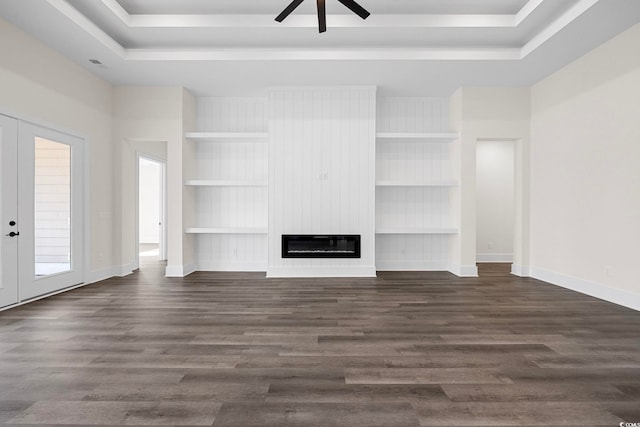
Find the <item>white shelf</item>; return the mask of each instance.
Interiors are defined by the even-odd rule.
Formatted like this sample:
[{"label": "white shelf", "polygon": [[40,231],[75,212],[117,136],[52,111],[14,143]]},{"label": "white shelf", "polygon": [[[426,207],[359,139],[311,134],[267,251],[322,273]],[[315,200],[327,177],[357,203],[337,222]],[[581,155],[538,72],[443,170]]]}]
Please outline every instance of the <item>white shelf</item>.
[{"label": "white shelf", "polygon": [[458,234],[458,229],[454,228],[413,228],[391,227],[386,228],[380,228],[376,230],[376,234],[381,235],[445,235]]},{"label": "white shelf", "polygon": [[251,141],[252,142],[265,142],[268,138],[268,132],[190,132],[185,134],[185,138],[195,141],[212,142],[223,142],[232,140],[235,142]]},{"label": "white shelf", "polygon": [[185,186],[207,187],[267,187],[268,183],[265,181],[251,181],[229,180],[185,180]]},{"label": "white shelf", "polygon": [[428,181],[424,182],[410,181],[377,181],[376,184],[377,187],[457,187],[459,184],[455,181]]},{"label": "white shelf", "polygon": [[458,139],[459,135],[454,133],[423,133],[415,132],[417,133],[403,132],[378,132],[375,136],[380,139],[404,140],[407,142],[451,142]]},{"label": "white shelf", "polygon": [[185,233],[190,234],[267,234],[268,231],[267,228],[243,227],[190,227],[185,229]]}]

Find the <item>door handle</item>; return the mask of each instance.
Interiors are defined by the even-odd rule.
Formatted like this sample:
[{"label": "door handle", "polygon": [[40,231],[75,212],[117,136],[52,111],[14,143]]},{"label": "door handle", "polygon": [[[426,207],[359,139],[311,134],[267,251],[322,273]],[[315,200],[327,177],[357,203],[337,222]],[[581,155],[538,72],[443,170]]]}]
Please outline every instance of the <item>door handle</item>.
[{"label": "door handle", "polygon": [[19,236],[20,233],[18,232],[9,232],[11,233],[5,235],[8,237],[14,237]]}]

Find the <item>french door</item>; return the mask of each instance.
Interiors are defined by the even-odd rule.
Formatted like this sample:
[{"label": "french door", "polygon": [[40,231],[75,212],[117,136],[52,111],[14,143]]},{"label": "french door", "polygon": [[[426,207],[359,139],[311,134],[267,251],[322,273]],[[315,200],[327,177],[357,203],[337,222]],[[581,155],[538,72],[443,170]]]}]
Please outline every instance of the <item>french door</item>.
[{"label": "french door", "polygon": [[17,154],[18,121],[0,115],[0,237],[0,307],[18,303],[18,253],[17,196],[18,192],[17,183]]},{"label": "french door", "polygon": [[0,307],[27,300],[82,283],[84,275],[84,218],[83,185],[84,169],[83,140],[60,132],[0,116],[2,130],[2,204],[1,208],[2,232],[2,283],[0,287]]}]

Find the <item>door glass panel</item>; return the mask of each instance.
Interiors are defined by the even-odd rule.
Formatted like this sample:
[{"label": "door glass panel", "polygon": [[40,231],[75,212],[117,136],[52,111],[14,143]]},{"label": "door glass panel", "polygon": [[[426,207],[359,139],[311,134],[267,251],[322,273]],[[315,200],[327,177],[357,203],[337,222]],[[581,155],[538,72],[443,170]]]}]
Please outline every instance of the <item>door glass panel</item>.
[{"label": "door glass panel", "polygon": [[35,274],[36,278],[71,271],[71,149],[69,145],[41,138],[35,137],[35,202],[34,206],[35,264]]}]

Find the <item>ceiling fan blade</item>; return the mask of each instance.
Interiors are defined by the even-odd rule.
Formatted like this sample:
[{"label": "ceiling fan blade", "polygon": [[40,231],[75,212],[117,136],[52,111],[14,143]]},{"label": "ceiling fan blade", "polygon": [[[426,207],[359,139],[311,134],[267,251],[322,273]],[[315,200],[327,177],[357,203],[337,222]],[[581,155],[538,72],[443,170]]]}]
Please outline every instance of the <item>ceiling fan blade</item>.
[{"label": "ceiling fan blade", "polygon": [[327,28],[326,21],[326,7],[325,0],[317,0],[318,16],[319,28],[319,32],[322,33],[326,32]]},{"label": "ceiling fan blade", "polygon": [[277,22],[281,22],[293,12],[304,0],[293,0],[275,19]]},{"label": "ceiling fan blade", "polygon": [[363,19],[365,19],[369,17],[370,16],[370,12],[369,12],[357,3],[356,1],[352,0],[337,0],[341,3]]}]

